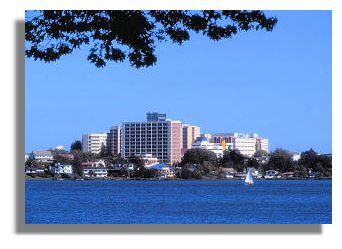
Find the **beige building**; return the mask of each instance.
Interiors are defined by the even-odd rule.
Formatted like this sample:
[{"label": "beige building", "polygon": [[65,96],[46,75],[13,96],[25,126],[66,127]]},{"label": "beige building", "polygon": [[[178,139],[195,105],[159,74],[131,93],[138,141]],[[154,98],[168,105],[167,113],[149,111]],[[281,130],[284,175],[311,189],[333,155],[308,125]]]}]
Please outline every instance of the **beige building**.
[{"label": "beige building", "polygon": [[256,149],[257,151],[262,150],[268,152],[269,152],[269,146],[268,139],[258,137],[256,141],[257,145],[256,143]]},{"label": "beige building", "polygon": [[182,126],[183,140],[183,149],[191,149],[192,147],[193,142],[199,137],[200,137],[200,127],[192,125],[187,124],[183,124]]},{"label": "beige building", "polygon": [[256,138],[250,137],[233,137],[233,149],[237,150],[243,155],[245,155],[249,157],[252,157],[256,151]]},{"label": "beige building", "polygon": [[107,141],[106,145],[109,152],[113,155],[117,155],[121,153],[121,145],[120,147],[121,141],[121,127],[119,126],[112,126],[109,133],[107,133]]},{"label": "beige building", "polygon": [[207,134],[203,134],[200,136],[207,138],[208,142],[215,143],[222,143],[222,141],[227,142],[225,143],[230,144],[230,149],[237,150],[242,154],[249,157],[252,157],[255,153],[256,152],[260,150],[265,150],[267,153],[269,150],[268,139],[263,138],[259,136],[255,133],[250,134],[244,133],[239,133],[233,132],[235,133],[221,133]]},{"label": "beige building", "polygon": [[107,136],[107,134],[103,133],[94,133],[92,134],[84,134],[82,137],[82,148],[83,152],[88,152],[96,154],[100,153],[102,146],[106,146]]}]

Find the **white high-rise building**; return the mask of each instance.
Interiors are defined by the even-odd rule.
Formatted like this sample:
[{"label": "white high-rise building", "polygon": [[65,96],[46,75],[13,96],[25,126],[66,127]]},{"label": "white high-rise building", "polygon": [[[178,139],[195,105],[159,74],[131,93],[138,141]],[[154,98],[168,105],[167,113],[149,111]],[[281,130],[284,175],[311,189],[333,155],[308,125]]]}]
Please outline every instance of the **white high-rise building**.
[{"label": "white high-rise building", "polygon": [[225,143],[226,142],[220,143],[212,143],[207,141],[209,140],[205,137],[199,137],[194,141],[192,145],[192,149],[205,149],[214,152],[217,157],[222,157],[224,153],[224,151],[228,150],[232,145],[233,144]]},{"label": "white high-rise building", "polygon": [[105,133],[94,133],[90,134],[84,134],[82,137],[82,148],[83,152],[88,152],[96,154],[100,153],[102,146],[106,146],[107,134]]}]

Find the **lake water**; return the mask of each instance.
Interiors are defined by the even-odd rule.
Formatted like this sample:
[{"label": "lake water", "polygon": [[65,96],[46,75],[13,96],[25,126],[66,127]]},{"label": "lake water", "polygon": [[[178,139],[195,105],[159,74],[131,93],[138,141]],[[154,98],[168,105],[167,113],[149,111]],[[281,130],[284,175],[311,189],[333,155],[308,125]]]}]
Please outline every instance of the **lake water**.
[{"label": "lake water", "polygon": [[256,181],[253,186],[245,186],[242,181],[217,180],[179,181],[109,181],[105,180],[85,181],[56,181],[26,180],[25,185],[25,224],[209,224],[304,224],[328,224],[332,222],[332,182],[328,180],[276,180],[272,181],[262,180]]}]

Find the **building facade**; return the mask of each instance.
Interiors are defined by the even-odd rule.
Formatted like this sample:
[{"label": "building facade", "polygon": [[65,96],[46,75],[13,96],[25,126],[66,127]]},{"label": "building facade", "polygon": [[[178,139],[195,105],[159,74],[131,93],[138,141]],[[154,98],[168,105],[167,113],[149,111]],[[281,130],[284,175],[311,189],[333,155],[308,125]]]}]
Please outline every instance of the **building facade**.
[{"label": "building facade", "polygon": [[192,148],[195,149],[205,149],[214,152],[217,157],[222,157],[224,152],[224,151],[228,150],[231,146],[231,144],[226,142],[216,143],[209,142],[207,138],[205,137],[200,137],[192,144]]},{"label": "building facade", "polygon": [[125,122],[122,124],[121,137],[121,153],[122,157],[127,158],[133,156],[137,156],[145,154],[150,154],[161,162],[172,164],[181,161],[182,135],[182,131],[181,122],[163,119],[165,114],[153,113],[147,113],[147,122]]},{"label": "building facade", "polygon": [[52,155],[51,151],[41,150],[35,150],[34,152],[33,150],[29,157],[31,160],[35,160],[43,162],[52,162],[54,160],[53,153]]},{"label": "building facade", "polygon": [[200,127],[192,125],[187,124],[183,124],[182,126],[183,140],[183,147],[184,153],[187,149],[191,149],[192,147],[193,142],[199,137],[200,137]]},{"label": "building facade", "polygon": [[259,136],[255,133],[250,134],[244,133],[239,133],[233,132],[235,133],[222,133],[206,134],[202,134],[202,137],[208,138],[208,142],[215,143],[222,143],[223,141],[228,144],[230,144],[230,149],[237,150],[243,155],[251,157],[258,151],[263,150],[267,152],[269,151],[269,146],[268,139],[263,138]]},{"label": "building facade", "polygon": [[56,164],[55,165],[51,165],[49,168],[49,170],[51,173],[58,174],[72,174],[73,172],[72,165]]},{"label": "building facade", "polygon": [[117,155],[121,153],[121,127],[119,126],[112,126],[109,133],[107,133],[107,150],[113,155]]},{"label": "building facade", "polygon": [[107,177],[108,173],[108,169],[106,166],[105,162],[101,159],[101,160],[92,161],[84,162],[80,165],[82,165],[83,176],[86,177]]},{"label": "building facade", "polygon": [[107,138],[107,134],[103,133],[95,133],[93,134],[84,134],[82,137],[82,148],[83,152],[87,152],[96,154],[100,153],[102,146],[106,146]]}]

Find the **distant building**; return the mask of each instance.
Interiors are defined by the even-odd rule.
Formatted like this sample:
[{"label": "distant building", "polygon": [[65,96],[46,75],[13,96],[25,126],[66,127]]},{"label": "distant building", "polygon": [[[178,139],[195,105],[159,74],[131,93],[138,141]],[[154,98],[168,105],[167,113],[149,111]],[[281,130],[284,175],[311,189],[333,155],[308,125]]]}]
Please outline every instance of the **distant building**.
[{"label": "distant building", "polygon": [[121,153],[121,127],[119,126],[112,126],[109,133],[107,133],[107,150],[113,155],[117,155]]},{"label": "distant building", "polygon": [[153,157],[152,154],[143,154],[141,155],[135,155],[139,157],[140,157],[143,162],[144,162],[144,166],[149,167],[147,166],[158,164],[159,162],[159,161],[157,157]]},{"label": "distant building", "polygon": [[147,122],[125,122],[122,124],[121,137],[121,153],[122,157],[127,158],[133,156],[145,154],[150,154],[158,159],[159,162],[169,163],[172,164],[181,161],[182,135],[182,129],[180,121],[167,120],[165,114],[153,113],[147,113]]},{"label": "distant building", "polygon": [[82,137],[82,148],[83,152],[88,152],[96,154],[99,154],[101,150],[102,146],[106,146],[107,138],[107,134],[103,133],[96,133],[92,134],[84,134]]},{"label": "distant building", "polygon": [[246,156],[251,157],[254,155],[257,150],[257,142],[255,137],[242,136],[240,137],[233,137],[233,149],[238,150],[241,154]]},{"label": "distant building", "polygon": [[58,145],[60,146],[56,146],[55,149],[56,150],[63,150],[64,151],[65,150],[63,145]]},{"label": "distant building", "polygon": [[265,171],[265,175],[264,177],[265,179],[269,179],[280,178],[281,176],[279,173],[279,171],[273,170],[267,170],[269,171]]},{"label": "distant building", "polygon": [[108,169],[106,166],[104,161],[102,160],[98,160],[96,161],[92,161],[84,162],[80,165],[82,165],[83,176],[86,177],[107,177],[108,173]]},{"label": "distant building", "polygon": [[63,174],[61,173],[68,174],[72,174],[73,172],[72,165],[54,164],[56,165],[52,165],[49,167],[49,171],[52,173],[57,174]]},{"label": "distant building", "polygon": [[227,143],[212,143],[208,142],[208,139],[204,137],[199,137],[192,145],[192,149],[205,149],[214,152],[217,157],[222,157],[224,152],[224,151],[228,150],[231,146],[231,144]]},{"label": "distant building", "polygon": [[64,154],[59,154],[58,156],[70,161],[73,161],[74,159],[74,155],[71,153],[62,153]]},{"label": "distant building", "polygon": [[187,124],[183,124],[182,127],[183,142],[182,145],[182,154],[184,155],[185,151],[192,148],[192,145],[195,140],[199,137],[200,137],[200,127],[192,125]]},{"label": "distant building", "polygon": [[292,152],[288,153],[292,156],[292,160],[295,161],[299,161],[301,157],[301,153],[297,152]]},{"label": "distant building", "polygon": [[251,157],[259,150],[263,150],[267,152],[269,151],[269,144],[268,139],[263,138],[258,136],[258,134],[254,133],[250,134],[244,133],[239,133],[233,132],[235,133],[219,133],[207,134],[203,134],[200,136],[207,138],[208,142],[215,143],[222,143],[222,140],[223,141],[228,144],[232,145],[230,149],[238,150],[241,154],[246,156]]},{"label": "distant building", "polygon": [[34,150],[36,151],[32,151],[32,153],[30,155],[30,159],[35,160],[37,160],[43,162],[52,162],[54,158],[53,157],[52,153],[50,151],[42,150]]},{"label": "distant building", "polygon": [[38,174],[45,174],[45,167],[43,166],[29,166],[31,167],[27,167],[25,168],[25,172],[27,175]]}]

